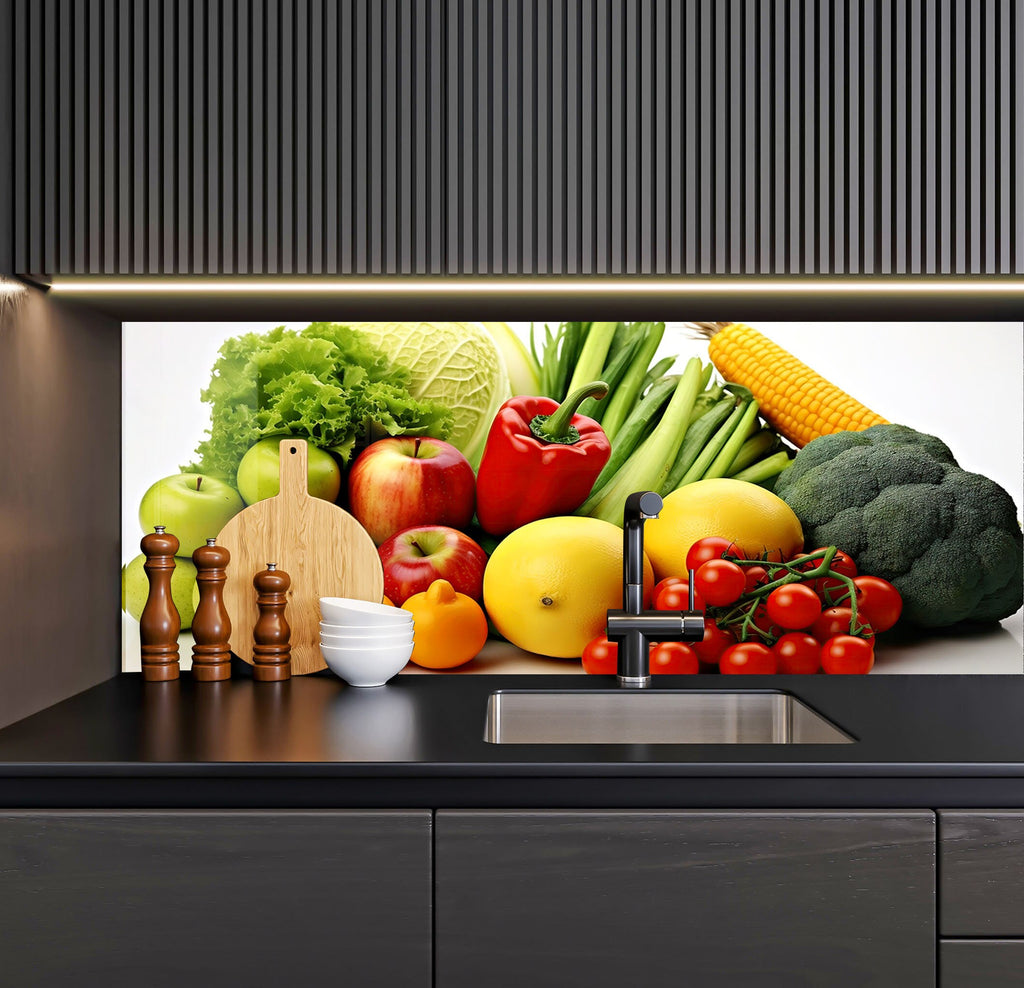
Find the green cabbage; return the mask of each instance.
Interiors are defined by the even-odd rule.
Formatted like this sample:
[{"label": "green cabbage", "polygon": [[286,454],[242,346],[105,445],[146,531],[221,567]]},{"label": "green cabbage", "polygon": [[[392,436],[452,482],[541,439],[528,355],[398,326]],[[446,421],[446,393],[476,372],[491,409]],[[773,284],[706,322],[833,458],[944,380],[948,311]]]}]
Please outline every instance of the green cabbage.
[{"label": "green cabbage", "polygon": [[510,382],[502,353],[489,333],[478,324],[453,322],[376,322],[350,324],[384,352],[393,363],[409,368],[411,375],[408,387],[412,397],[422,401],[432,400],[444,404],[453,413],[453,426],[447,439],[467,457],[474,469],[478,468],[491,423],[500,405],[511,396]]},{"label": "green cabbage", "polygon": [[196,449],[197,462],[183,470],[211,474],[234,484],[239,462],[246,451],[260,439],[280,435],[294,436],[335,454],[346,463],[356,448],[384,435],[411,434],[447,438],[452,427],[452,414],[439,402],[417,399],[409,391],[411,372],[395,363],[362,334],[337,323],[314,323],[300,332],[279,327],[265,334],[249,333],[227,340],[220,349],[209,386],[200,397],[212,406],[209,436]]}]

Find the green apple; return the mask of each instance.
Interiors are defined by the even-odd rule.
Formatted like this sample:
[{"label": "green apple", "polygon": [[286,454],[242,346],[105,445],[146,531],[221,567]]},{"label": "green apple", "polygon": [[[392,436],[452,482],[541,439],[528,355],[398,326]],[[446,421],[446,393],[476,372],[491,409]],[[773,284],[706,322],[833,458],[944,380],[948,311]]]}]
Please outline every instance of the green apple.
[{"label": "green apple", "polygon": [[[179,613],[182,631],[189,629],[195,612],[197,601],[194,597],[194,591],[197,587],[197,570],[190,557],[175,557],[175,568],[172,574],[171,583],[172,599]],[[144,569],[145,556],[140,554],[122,568],[122,609],[139,621],[149,593],[149,581]]]},{"label": "green apple", "polygon": [[[279,495],[280,462],[279,449],[281,440],[286,437],[277,436],[260,440],[245,453],[240,463],[237,474],[237,489],[247,505]],[[340,468],[334,458],[329,452],[307,444],[307,489],[311,496],[334,502],[340,491],[342,476]]]},{"label": "green apple", "polygon": [[164,478],[153,484],[143,496],[139,510],[139,520],[144,532],[152,532],[156,526],[165,526],[167,532],[176,536],[180,543],[178,554],[189,558],[196,548],[205,544],[207,539],[217,537],[226,523],[245,506],[236,490],[224,482],[213,477],[194,473],[183,473]]}]

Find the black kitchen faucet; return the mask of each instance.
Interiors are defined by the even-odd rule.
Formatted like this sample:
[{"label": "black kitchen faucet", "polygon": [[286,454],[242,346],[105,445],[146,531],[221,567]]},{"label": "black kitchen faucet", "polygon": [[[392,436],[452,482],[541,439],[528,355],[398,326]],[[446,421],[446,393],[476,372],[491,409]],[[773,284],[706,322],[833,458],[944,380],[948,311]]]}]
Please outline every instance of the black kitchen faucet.
[{"label": "black kitchen faucet", "polygon": [[704,613],[694,609],[693,571],[689,575],[690,598],[688,611],[643,611],[643,525],[646,520],[657,518],[663,505],[662,499],[655,491],[633,492],[626,498],[623,525],[623,609],[607,611],[607,639],[618,644],[618,682],[622,687],[643,688],[650,686],[649,643],[656,641],[702,641],[704,634]]}]

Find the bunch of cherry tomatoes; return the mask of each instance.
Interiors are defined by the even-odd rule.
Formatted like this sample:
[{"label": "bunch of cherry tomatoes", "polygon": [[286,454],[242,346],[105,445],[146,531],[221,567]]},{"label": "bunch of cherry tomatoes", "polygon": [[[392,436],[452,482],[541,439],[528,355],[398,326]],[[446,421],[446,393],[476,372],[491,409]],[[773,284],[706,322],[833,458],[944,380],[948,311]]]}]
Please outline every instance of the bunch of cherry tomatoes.
[{"label": "bunch of cherry tomatoes", "polygon": [[[783,560],[766,556],[750,559],[734,544],[723,538],[709,537],[697,541],[686,554],[686,570],[693,573],[694,606],[705,613],[705,634],[701,643],[663,642],[651,646],[650,667],[653,674],[693,674],[703,671],[731,674],[810,674],[822,671],[833,674],[867,674],[874,665],[874,635],[892,628],[901,614],[902,600],[894,585],[879,577],[859,574],[853,558],[832,545]],[[658,582],[651,595],[655,610],[688,610],[691,590],[687,577],[669,577]],[[590,674],[615,674],[618,646],[602,635],[587,644],[582,656],[583,668]]]}]

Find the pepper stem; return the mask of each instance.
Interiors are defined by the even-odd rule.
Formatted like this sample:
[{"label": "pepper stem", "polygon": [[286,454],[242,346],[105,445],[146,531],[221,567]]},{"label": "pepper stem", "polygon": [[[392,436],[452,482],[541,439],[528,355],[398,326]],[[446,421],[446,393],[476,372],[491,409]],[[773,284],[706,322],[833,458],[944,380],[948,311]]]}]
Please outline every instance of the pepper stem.
[{"label": "pepper stem", "polygon": [[608,394],[609,388],[605,382],[595,381],[584,385],[569,394],[554,412],[549,415],[537,415],[530,421],[530,428],[533,435],[545,442],[568,444],[573,444],[580,439],[578,431],[572,424],[572,420],[582,402],[591,397],[600,400]]}]

